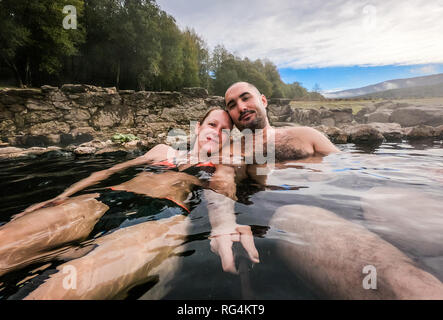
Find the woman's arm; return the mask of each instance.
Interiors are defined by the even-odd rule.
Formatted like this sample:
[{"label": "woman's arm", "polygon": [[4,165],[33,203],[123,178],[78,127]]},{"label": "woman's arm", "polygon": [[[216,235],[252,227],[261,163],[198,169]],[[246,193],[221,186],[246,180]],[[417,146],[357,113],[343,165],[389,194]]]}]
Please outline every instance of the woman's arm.
[{"label": "woman's arm", "polygon": [[29,207],[21,214],[15,216],[14,219],[22,215],[36,210],[50,203],[58,204],[56,203],[88,187],[106,179],[113,174],[133,166],[141,165],[146,163],[166,160],[169,153],[171,156],[175,150],[168,146],[163,144],[161,144],[154,147],[144,155],[129,161],[115,165],[111,168],[95,172],[88,177],[79,181],[68,188],[62,193],[56,197],[47,201],[36,204]]},{"label": "woman's arm", "polygon": [[259,263],[259,257],[258,252],[254,244],[252,232],[250,226],[244,226],[236,224],[236,218],[234,209],[236,196],[235,170],[232,166],[216,165],[216,171],[212,177],[209,185],[210,189],[204,191],[207,202],[209,219],[212,228],[211,235],[211,250],[220,256],[222,264],[223,270],[227,272],[237,273],[232,248],[233,242],[241,242],[252,262]]}]

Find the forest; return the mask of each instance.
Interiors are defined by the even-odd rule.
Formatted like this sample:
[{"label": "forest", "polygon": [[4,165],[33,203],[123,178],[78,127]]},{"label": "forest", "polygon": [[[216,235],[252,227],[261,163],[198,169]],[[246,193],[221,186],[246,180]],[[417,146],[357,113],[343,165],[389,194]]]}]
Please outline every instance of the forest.
[{"label": "forest", "polygon": [[[165,12],[152,0],[0,0],[0,86],[35,87],[47,84],[60,86],[66,83],[84,83],[121,89],[160,91],[174,91],[186,87],[202,87],[207,89],[210,94],[222,96],[229,85],[237,81],[247,81],[255,84],[262,93],[271,98],[285,98],[301,100],[316,100],[324,98],[315,90],[310,92],[298,82],[287,84],[282,81],[276,65],[271,61],[264,59],[251,60],[246,57],[241,58],[230,52],[221,44],[210,50],[204,40],[193,29],[180,30],[173,16]],[[65,6],[75,6],[76,28],[65,28],[63,22],[67,17]]]}]

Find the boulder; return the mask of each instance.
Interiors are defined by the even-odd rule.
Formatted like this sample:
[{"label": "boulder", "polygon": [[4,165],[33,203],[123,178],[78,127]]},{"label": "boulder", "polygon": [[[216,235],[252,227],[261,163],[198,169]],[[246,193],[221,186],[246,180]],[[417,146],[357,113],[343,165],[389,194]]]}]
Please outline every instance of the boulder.
[{"label": "boulder", "polygon": [[405,134],[408,139],[413,139],[411,140],[420,139],[428,139],[433,138],[435,134],[435,130],[432,126],[422,125],[417,125],[419,126],[405,128]]},{"label": "boulder", "polygon": [[434,137],[436,137],[438,139],[443,139],[443,125],[441,125],[436,127],[435,126]]},{"label": "boulder", "polygon": [[436,126],[443,124],[443,107],[408,107],[404,108],[399,108],[393,111],[390,118],[390,122],[398,123],[403,127],[410,127],[419,125],[423,124],[427,125]]},{"label": "boulder", "polygon": [[347,129],[347,133],[350,135],[348,141],[357,144],[379,144],[383,142],[384,138],[382,134],[378,130],[371,126],[367,124],[362,124],[360,125],[352,126]]},{"label": "boulder", "polygon": [[72,151],[77,155],[91,155],[95,153],[96,152],[96,148],[92,147],[82,147],[80,146],[76,148]]},{"label": "boulder", "polygon": [[323,125],[321,125],[314,128],[325,134],[333,143],[340,144],[344,144],[348,142],[348,133],[344,130],[341,129],[337,127],[331,127]]},{"label": "boulder", "polygon": [[343,108],[341,109],[331,109],[330,111],[332,112],[332,116],[334,119],[336,124],[352,123],[353,119],[352,108]]},{"label": "boulder", "polygon": [[383,123],[371,122],[373,123],[368,123],[368,125],[379,131],[387,141],[401,141],[404,135],[404,131],[399,124],[395,123]]},{"label": "boulder", "polygon": [[377,111],[366,115],[367,118],[366,123],[376,122],[381,123],[388,123],[390,120],[391,113],[386,111]]},{"label": "boulder", "polygon": [[277,105],[273,104],[268,106],[267,111],[268,109],[268,116],[272,117],[276,120],[273,120],[277,122],[288,121],[292,121],[294,112],[293,111],[290,107],[289,105]]}]

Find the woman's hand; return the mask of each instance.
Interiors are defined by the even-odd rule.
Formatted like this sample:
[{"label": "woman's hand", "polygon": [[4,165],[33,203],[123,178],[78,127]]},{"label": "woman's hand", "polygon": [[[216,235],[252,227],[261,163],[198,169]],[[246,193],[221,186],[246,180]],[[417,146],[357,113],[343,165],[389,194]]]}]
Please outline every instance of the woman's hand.
[{"label": "woman's hand", "polygon": [[234,232],[230,233],[216,234],[211,236],[211,243],[210,241],[211,251],[220,256],[222,264],[223,271],[238,274],[238,272],[235,266],[234,256],[232,248],[234,242],[240,242],[243,246],[247,253],[250,259],[254,263],[259,263],[259,255],[254,243],[253,236],[250,226],[237,225]]}]

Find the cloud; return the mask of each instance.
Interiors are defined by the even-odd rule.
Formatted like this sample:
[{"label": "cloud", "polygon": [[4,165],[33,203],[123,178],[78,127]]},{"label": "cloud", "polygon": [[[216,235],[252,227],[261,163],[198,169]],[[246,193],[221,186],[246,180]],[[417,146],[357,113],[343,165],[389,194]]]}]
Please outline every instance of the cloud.
[{"label": "cloud", "polygon": [[427,65],[422,67],[412,68],[411,67],[410,72],[414,74],[425,75],[435,74],[439,72],[437,67],[432,65]]},{"label": "cloud", "polygon": [[334,0],[330,1],[256,0],[252,1],[240,0],[210,1],[204,0],[156,0],[162,9],[174,16],[181,27],[191,27],[204,38],[211,48],[218,44],[222,44],[229,50],[240,56],[253,59],[268,58],[280,67],[302,68],[358,65],[362,66],[430,64],[435,63],[443,63],[443,42],[440,37],[443,32],[443,0],[429,1],[424,0],[392,1],[381,0],[363,1]]}]

